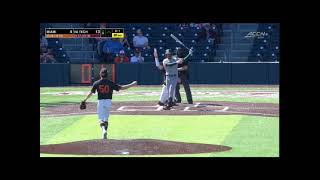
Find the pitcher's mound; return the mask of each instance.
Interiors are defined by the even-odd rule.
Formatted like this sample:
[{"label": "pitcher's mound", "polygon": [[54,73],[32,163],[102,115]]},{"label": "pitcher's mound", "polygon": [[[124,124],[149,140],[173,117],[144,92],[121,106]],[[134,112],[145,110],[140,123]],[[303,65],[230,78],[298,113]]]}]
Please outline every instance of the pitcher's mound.
[{"label": "pitcher's mound", "polygon": [[188,143],[171,141],[148,139],[143,139],[121,140],[110,139],[106,140],[90,140],[59,144],[40,145],[40,153],[59,154],[89,155],[157,155],[180,154],[190,154],[205,153],[226,151],[231,150],[231,147],[218,145],[207,144],[193,143]]}]

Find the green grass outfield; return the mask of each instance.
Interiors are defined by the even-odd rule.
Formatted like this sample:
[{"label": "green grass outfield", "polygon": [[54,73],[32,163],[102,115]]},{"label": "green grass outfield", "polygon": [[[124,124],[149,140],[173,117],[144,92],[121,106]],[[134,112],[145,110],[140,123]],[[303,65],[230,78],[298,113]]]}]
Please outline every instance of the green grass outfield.
[{"label": "green grass outfield", "polygon": [[[139,139],[143,138],[152,139],[168,140],[184,142],[203,143],[223,145],[232,147],[232,151],[223,152],[194,154],[170,155],[174,157],[279,157],[279,117],[268,117],[237,115],[219,115],[197,116],[178,116],[156,115],[110,115],[109,139]],[[51,144],[93,139],[101,139],[101,131],[97,121],[97,115],[83,115],[81,116],[49,117],[40,117],[40,144]],[[59,96],[40,94],[40,107],[44,108],[47,106],[68,103],[77,103],[85,97],[80,95]],[[219,101],[215,96],[205,100],[210,101],[264,102],[279,103],[279,98],[240,98],[220,97]],[[257,88],[223,87],[211,88],[207,87],[205,88],[192,88],[193,91],[198,90],[221,91],[232,89],[242,91],[253,90],[270,91],[277,91],[279,88],[261,87]],[[71,88],[40,88],[40,93],[52,92],[75,91],[89,91],[90,87],[73,87]],[[161,90],[161,85],[159,88],[155,87],[145,88],[137,87],[130,90],[132,91],[139,91],[143,90],[148,91]],[[85,157],[87,156],[67,155],[40,154],[41,157],[69,156],[76,157]],[[135,100],[146,100],[135,95],[127,96],[126,101]],[[124,101],[125,99],[118,98],[115,94],[114,101]],[[134,157],[131,155],[118,155],[121,157]],[[90,101],[96,101],[96,97],[92,97]],[[156,101],[159,97],[149,97]],[[155,156],[157,157],[168,156],[169,155]],[[194,98],[195,102],[201,98],[198,99]],[[153,156],[142,156],[145,157],[155,157]],[[185,99],[184,94],[181,98]],[[92,157],[101,157],[99,156],[89,156]]]},{"label": "green grass outfield", "polygon": [[[262,117],[235,115],[195,116],[161,116],[139,115],[132,116],[128,115],[113,115],[110,117],[109,136],[110,139],[152,139],[169,140],[182,142],[201,143],[223,145],[230,146],[233,148],[231,151],[214,153],[169,155],[179,157],[265,157],[275,157],[279,156],[279,123],[278,118],[270,117]],[[101,131],[95,115],[87,115],[85,116],[75,116],[48,118],[40,120],[40,144],[54,144],[84,140],[97,139],[101,139]],[[42,156],[60,156],[62,155],[40,154]]]}]

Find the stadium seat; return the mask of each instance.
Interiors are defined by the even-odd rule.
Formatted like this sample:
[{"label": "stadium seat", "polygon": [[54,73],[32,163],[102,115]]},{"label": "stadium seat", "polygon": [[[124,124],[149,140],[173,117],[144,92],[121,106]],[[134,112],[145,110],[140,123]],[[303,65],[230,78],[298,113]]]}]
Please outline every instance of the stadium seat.
[{"label": "stadium seat", "polygon": [[[150,49],[142,51],[142,55],[146,58],[152,58],[154,47],[158,49],[159,56],[163,58],[165,49],[169,48],[173,50],[178,46],[182,47],[170,37],[171,33],[178,37],[187,47],[194,47],[194,53],[191,60],[198,62],[207,58],[211,59],[214,54],[216,56],[215,61],[221,59],[229,61],[252,61],[258,58],[257,54],[260,53],[259,58],[264,57],[264,60],[269,60],[274,57],[277,57],[279,53],[279,24],[265,23],[266,24],[248,23],[237,24],[229,23],[222,24],[223,30],[223,36],[220,37],[221,41],[217,47],[213,47],[211,42],[206,42],[196,43],[197,35],[201,28],[197,27],[180,27],[178,23],[146,24],[148,23],[132,23],[128,24],[124,23],[108,23],[109,26],[119,27],[124,28],[129,41],[131,44],[137,29],[141,28],[145,35],[149,40]],[[91,60],[95,59],[92,54],[97,53],[92,51],[93,50],[93,44],[87,39],[48,39],[49,46],[51,46],[59,52],[59,57],[64,58],[62,51],[64,51],[65,59],[69,58],[69,53],[71,62],[75,57],[75,60],[81,61],[80,56],[87,62],[87,55]],[[262,39],[254,38],[244,38],[250,31],[263,31],[269,34]],[[124,49],[128,56],[134,55],[133,50],[131,49]],[[79,26],[83,26],[83,23],[74,23],[68,26],[74,27]],[[40,27],[47,27],[51,24],[42,23]],[[91,51],[91,57],[84,52],[88,52]],[[52,24],[54,25],[61,26],[61,24]]]},{"label": "stadium seat", "polygon": [[165,37],[168,35],[166,33],[162,33],[162,36]]}]

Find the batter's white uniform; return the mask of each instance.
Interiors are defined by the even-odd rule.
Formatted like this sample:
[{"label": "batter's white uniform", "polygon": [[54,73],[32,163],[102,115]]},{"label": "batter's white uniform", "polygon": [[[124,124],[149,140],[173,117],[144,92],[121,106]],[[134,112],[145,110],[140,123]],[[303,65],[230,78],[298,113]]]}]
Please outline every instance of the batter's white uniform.
[{"label": "batter's white uniform", "polygon": [[[166,85],[163,84],[162,89],[159,100],[160,102],[164,103],[169,99],[169,95],[168,90],[166,86]],[[156,63],[156,65],[159,69],[160,64],[158,59],[156,59],[155,61]],[[165,70],[163,70],[163,73],[165,73]],[[165,76],[163,77],[165,78]],[[165,81],[165,79],[163,80]]]},{"label": "batter's white uniform", "polygon": [[159,101],[163,103],[164,103],[168,100],[169,96],[168,91],[165,85],[163,85],[162,90],[161,92]]}]

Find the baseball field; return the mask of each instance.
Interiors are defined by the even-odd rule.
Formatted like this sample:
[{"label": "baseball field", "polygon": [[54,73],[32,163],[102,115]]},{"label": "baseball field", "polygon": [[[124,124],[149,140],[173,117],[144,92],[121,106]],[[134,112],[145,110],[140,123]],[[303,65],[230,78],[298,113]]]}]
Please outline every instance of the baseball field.
[{"label": "baseball field", "polygon": [[79,104],[90,90],[90,86],[72,87],[46,87],[40,88],[40,157],[47,157],[279,157],[279,86],[247,85],[191,85],[194,104],[187,104],[183,86],[180,90],[182,99],[182,103],[170,110],[162,110],[157,104],[162,86],[158,86],[137,86],[124,91],[114,92],[111,113],[109,120],[108,137],[106,141],[101,139],[101,130],[98,123],[96,111],[96,105],[97,99],[96,95],[89,99],[86,110],[79,110]]}]

